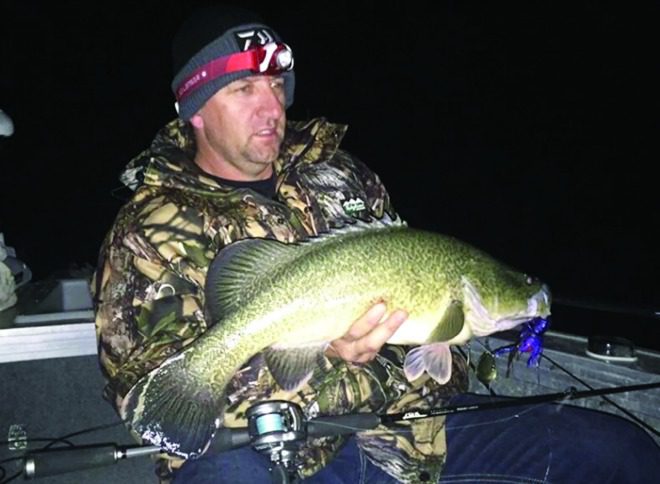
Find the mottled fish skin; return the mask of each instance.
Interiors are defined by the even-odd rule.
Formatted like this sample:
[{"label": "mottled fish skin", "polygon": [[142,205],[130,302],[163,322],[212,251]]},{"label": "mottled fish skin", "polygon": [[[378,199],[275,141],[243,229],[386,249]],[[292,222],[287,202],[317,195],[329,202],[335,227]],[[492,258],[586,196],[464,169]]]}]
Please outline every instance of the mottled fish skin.
[{"label": "mottled fish skin", "polygon": [[[274,241],[249,241],[238,257],[228,257],[217,287],[207,285],[207,299],[215,297],[224,300],[214,309],[219,321],[193,344],[141,379],[130,391],[121,410],[122,415],[143,438],[179,455],[190,458],[203,453],[222,419],[224,390],[236,371],[253,355],[270,347],[279,349],[306,347],[322,351],[327,343],[345,334],[352,322],[376,302],[384,301],[390,309],[405,308],[409,319],[388,343],[422,345],[406,362],[406,374],[412,379],[425,370],[439,381],[449,379],[446,361],[437,358],[450,358],[447,345],[464,343],[476,334],[481,336],[513,327],[534,317],[547,316],[550,311],[550,293],[545,284],[509,268],[477,249],[454,238],[395,224],[385,227],[375,224],[373,229],[366,225],[301,244],[287,246]],[[249,257],[253,252],[260,260],[251,267]]]}]

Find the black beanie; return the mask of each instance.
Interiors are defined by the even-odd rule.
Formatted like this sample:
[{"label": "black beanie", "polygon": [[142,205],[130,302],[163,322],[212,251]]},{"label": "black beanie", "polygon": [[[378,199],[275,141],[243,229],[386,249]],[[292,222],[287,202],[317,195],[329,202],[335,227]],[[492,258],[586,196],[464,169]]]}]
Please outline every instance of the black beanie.
[{"label": "black beanie", "polygon": [[[281,42],[279,35],[266,25],[259,16],[250,11],[237,7],[214,4],[197,9],[184,21],[174,38],[172,45],[172,57],[174,77],[171,86],[172,91],[176,94],[179,85],[197,69],[215,59],[246,50],[250,45],[266,43],[266,39]],[[217,91],[231,82],[255,74],[250,70],[242,70],[225,74],[197,88],[178,103],[179,117],[188,121]],[[294,71],[290,70],[283,73],[287,109],[293,102],[295,80]]]}]

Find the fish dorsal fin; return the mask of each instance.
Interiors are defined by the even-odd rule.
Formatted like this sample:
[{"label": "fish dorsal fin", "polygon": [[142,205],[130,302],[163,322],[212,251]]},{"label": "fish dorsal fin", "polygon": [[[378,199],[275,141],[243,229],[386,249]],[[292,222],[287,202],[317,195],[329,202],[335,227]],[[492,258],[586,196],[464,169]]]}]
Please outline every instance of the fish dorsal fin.
[{"label": "fish dorsal fin", "polygon": [[465,319],[463,307],[463,303],[457,300],[453,300],[446,309],[439,323],[432,332],[427,342],[439,342],[448,341],[458,335],[461,331],[465,323]]},{"label": "fish dorsal fin", "polygon": [[368,221],[359,220],[316,236],[307,238],[295,243],[287,244],[271,239],[246,239],[237,241],[223,248],[209,267],[205,287],[206,307],[212,322],[216,322],[245,303],[250,287],[266,275],[271,273],[276,268],[302,255],[306,250],[317,246],[316,244],[330,243],[340,237],[372,230],[381,230],[387,228],[406,227],[406,223],[397,216],[393,218],[386,214],[380,219],[373,218]]},{"label": "fish dorsal fin", "polygon": [[271,239],[243,239],[235,242],[223,248],[218,254],[208,269],[205,289],[206,307],[212,322],[216,322],[246,303],[250,288],[265,275],[269,274],[278,266],[295,257],[300,247],[296,244],[287,244]]},{"label": "fish dorsal fin", "polygon": [[323,232],[315,236],[311,236],[295,243],[304,247],[310,247],[316,244],[328,244],[337,239],[365,233],[371,231],[377,231],[385,229],[402,228],[408,227],[406,223],[397,215],[394,219],[386,213],[379,219],[373,217],[367,220],[356,219],[341,226],[332,228],[329,231]]}]

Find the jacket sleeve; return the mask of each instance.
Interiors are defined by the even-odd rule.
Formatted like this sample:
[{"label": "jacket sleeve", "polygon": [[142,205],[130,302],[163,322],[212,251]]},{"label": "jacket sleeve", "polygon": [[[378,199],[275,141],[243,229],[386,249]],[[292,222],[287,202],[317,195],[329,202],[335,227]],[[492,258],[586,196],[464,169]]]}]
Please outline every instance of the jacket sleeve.
[{"label": "jacket sleeve", "polygon": [[207,327],[203,309],[203,290],[206,271],[214,252],[203,230],[202,216],[193,210],[163,202],[157,203],[153,201],[144,204],[134,203],[127,205],[120,213],[101,250],[93,287],[96,311],[96,326],[100,363],[108,380],[105,395],[117,408],[132,385],[143,375],[200,335]]}]

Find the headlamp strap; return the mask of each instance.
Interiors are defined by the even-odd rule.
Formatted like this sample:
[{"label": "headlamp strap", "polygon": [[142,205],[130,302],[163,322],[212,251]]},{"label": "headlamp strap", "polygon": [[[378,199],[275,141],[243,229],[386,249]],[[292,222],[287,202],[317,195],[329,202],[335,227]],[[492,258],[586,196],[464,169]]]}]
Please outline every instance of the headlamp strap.
[{"label": "headlamp strap", "polygon": [[180,83],[176,90],[176,98],[178,103],[195,90],[212,81],[224,75],[234,72],[245,70],[249,70],[257,74],[277,74],[291,69],[293,65],[293,59],[290,48],[285,44],[272,42],[256,48],[222,57],[217,58],[199,67]]}]

